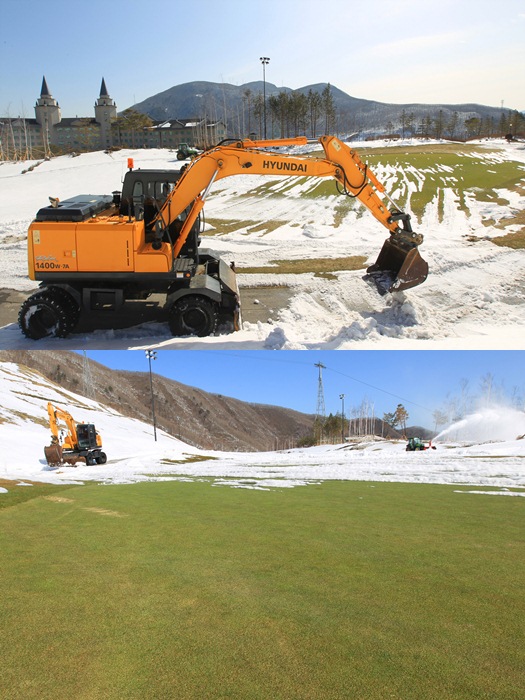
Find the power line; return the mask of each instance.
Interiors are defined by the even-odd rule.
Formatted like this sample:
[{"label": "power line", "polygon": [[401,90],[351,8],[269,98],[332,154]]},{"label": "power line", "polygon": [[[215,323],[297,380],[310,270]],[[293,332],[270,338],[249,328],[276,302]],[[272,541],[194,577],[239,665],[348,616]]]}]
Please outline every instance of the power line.
[{"label": "power line", "polygon": [[433,409],[427,407],[410,400],[399,395],[385,390],[373,385],[346,374],[338,370],[333,369],[329,367],[327,369],[333,373],[338,374],[346,378],[369,387],[402,401],[405,403],[408,403],[422,409],[433,413]]},{"label": "power line", "polygon": [[[425,406],[392,392],[386,390],[332,368],[329,366],[323,367],[327,370],[375,390],[390,396],[405,403],[407,403],[429,412],[433,413],[435,410]],[[310,362],[297,360],[286,360],[276,357],[254,357],[245,351],[238,353],[226,351],[221,351],[221,355],[226,355],[256,362],[277,362],[283,364],[295,364],[299,365],[310,366]],[[216,351],[210,351],[202,350],[198,352],[204,353],[206,352],[216,354]]]}]

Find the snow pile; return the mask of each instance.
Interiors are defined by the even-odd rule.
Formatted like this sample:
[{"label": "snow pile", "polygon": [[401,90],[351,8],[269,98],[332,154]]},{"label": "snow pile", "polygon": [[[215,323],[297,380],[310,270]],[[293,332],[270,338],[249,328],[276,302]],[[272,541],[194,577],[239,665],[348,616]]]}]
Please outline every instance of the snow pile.
[{"label": "snow pile", "polygon": [[[352,480],[454,484],[525,489],[525,440],[468,445],[441,440],[436,451],[406,452],[404,442],[374,441],[263,453],[222,452],[196,449],[158,430],[158,441],[154,443],[152,426],[122,416],[116,411],[53,384],[34,371],[6,362],[0,364],[0,479],[60,483],[96,481],[106,484],[159,480],[209,480],[213,485],[253,489],[284,488],[318,483],[325,480]],[[48,401],[69,411],[77,422],[94,422],[101,435],[108,462],[104,465],[49,468],[44,457],[44,446],[49,445],[50,435],[46,406]]]}]

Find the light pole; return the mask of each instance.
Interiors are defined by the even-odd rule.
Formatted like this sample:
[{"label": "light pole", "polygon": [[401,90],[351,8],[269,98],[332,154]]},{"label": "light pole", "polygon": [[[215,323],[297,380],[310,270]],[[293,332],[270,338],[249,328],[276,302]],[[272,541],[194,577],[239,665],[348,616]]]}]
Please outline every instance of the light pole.
[{"label": "light pole", "polygon": [[263,66],[263,108],[264,130],[264,139],[266,140],[267,136],[266,115],[266,94],[265,83],[265,66],[269,63],[270,59],[269,57],[260,57],[260,60]]},{"label": "light pole", "polygon": [[145,353],[148,359],[149,363],[150,389],[151,391],[152,415],[153,419],[154,437],[155,441],[157,441],[155,412],[154,399],[152,376],[151,361],[157,359],[157,352],[152,350],[146,350]]},{"label": "light pole", "polygon": [[339,398],[341,399],[342,403],[341,425],[341,436],[342,442],[343,444],[345,440],[344,435],[344,402],[345,394],[340,394]]}]

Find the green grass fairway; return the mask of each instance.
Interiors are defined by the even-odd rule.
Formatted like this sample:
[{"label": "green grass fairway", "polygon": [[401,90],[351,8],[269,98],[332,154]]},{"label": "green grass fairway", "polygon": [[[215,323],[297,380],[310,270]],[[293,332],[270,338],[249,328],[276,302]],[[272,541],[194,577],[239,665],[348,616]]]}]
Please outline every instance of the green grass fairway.
[{"label": "green grass fairway", "polygon": [[[456,199],[458,208],[470,217],[472,202],[487,202],[509,207],[511,203],[505,190],[521,195],[525,194],[525,167],[521,162],[502,159],[501,151],[497,147],[488,145],[451,143],[429,144],[423,142],[417,145],[370,148],[364,143],[357,149],[362,160],[368,165],[400,207],[413,214],[415,226],[420,225],[427,206],[435,201],[438,220],[443,221],[445,214],[445,191],[449,190]],[[300,186],[300,194],[292,195],[304,199],[325,199],[337,197],[337,189],[333,179],[290,177],[280,182],[278,192],[275,191],[275,182],[272,178],[248,191],[245,196],[258,198],[287,196]],[[498,245],[516,248],[524,248],[525,218],[524,211],[511,208],[509,216],[497,219],[485,218],[483,224],[504,230],[509,226],[513,227],[511,233],[492,240]],[[269,233],[287,222],[279,220],[259,222],[216,219],[208,220],[213,223],[212,235],[229,233],[242,229],[248,233],[258,231]],[[359,217],[365,210],[358,200],[339,197],[326,206],[334,208],[333,228],[343,225],[345,216],[353,209]],[[323,157],[323,151],[316,151],[314,156]],[[522,226],[517,232],[515,226]]]},{"label": "green grass fairway", "polygon": [[213,487],[210,483],[164,482],[117,486],[24,487],[23,498],[11,484],[0,511],[0,699],[5,700],[214,700],[221,699],[250,700],[411,700],[519,700],[525,686],[525,498],[459,494],[452,486],[338,482],[270,492]]}]

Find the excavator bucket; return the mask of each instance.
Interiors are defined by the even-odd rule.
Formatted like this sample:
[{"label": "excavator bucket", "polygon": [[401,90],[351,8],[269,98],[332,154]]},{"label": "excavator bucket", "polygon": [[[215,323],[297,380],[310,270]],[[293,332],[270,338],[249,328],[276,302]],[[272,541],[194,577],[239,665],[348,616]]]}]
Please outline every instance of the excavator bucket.
[{"label": "excavator bucket", "polygon": [[62,457],[62,447],[58,444],[52,444],[44,448],[45,455],[47,462],[50,466],[57,466],[63,464]]},{"label": "excavator bucket", "polygon": [[428,275],[428,264],[421,256],[416,246],[406,248],[396,244],[387,238],[374,265],[367,268],[367,275],[365,279],[372,279],[381,294],[389,292],[402,291],[416,286],[424,282]]}]

